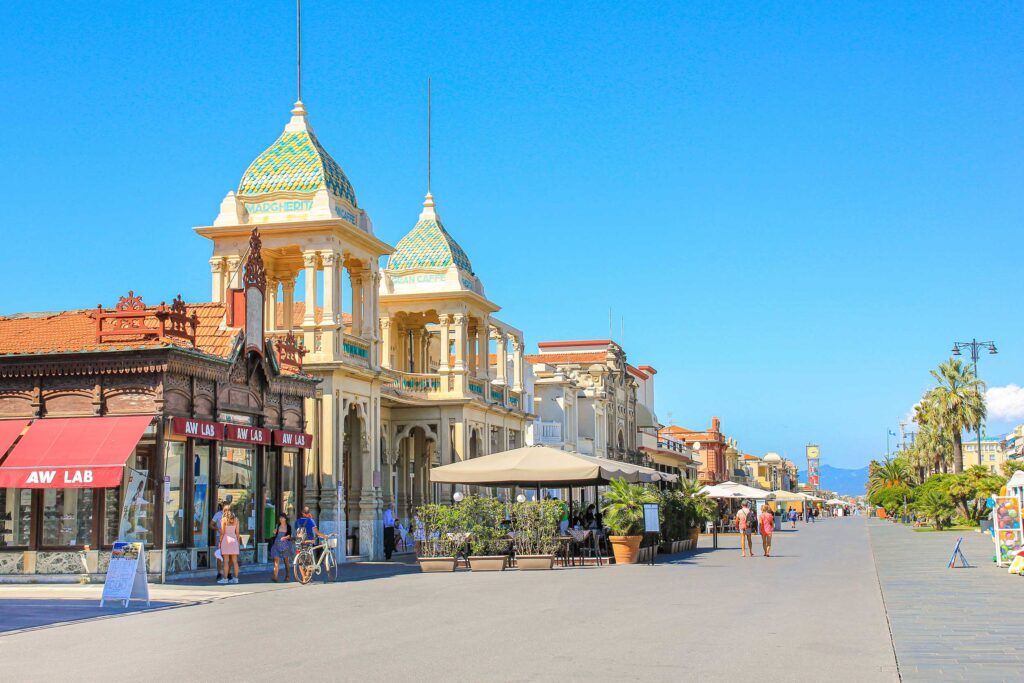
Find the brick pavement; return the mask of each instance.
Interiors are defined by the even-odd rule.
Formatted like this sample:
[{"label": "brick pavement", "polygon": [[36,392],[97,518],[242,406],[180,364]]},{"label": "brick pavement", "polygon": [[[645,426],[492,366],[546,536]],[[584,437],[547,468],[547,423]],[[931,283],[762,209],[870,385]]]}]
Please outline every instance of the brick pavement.
[{"label": "brick pavement", "polygon": [[[975,681],[1020,681],[1024,676],[1024,649],[1021,644],[1021,629],[1024,625],[1020,597],[1024,588],[1024,578],[1009,575],[992,564],[993,546],[989,536],[973,532],[947,532],[921,533],[893,523],[872,519],[867,525],[902,681],[970,680]],[[973,568],[946,569],[956,538],[964,535],[963,549]]]}]

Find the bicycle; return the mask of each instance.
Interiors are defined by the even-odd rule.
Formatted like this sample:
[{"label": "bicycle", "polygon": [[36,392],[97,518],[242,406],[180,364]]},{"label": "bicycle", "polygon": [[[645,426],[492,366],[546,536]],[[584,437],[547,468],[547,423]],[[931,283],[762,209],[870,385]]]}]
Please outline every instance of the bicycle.
[{"label": "bicycle", "polygon": [[[324,582],[332,582],[337,580],[338,570],[338,563],[332,551],[337,547],[337,534],[330,534],[327,538],[327,542],[321,545],[316,545],[311,542],[303,542],[297,550],[293,563],[293,571],[295,578],[300,584],[305,585],[311,582],[315,574],[324,573]],[[318,559],[315,552],[318,547],[321,551]]]}]

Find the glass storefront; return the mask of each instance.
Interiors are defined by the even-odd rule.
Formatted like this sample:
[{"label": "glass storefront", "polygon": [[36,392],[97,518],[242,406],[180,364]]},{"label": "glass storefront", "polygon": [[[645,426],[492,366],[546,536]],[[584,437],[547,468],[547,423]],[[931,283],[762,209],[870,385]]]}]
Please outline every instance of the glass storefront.
[{"label": "glass storefront", "polygon": [[193,447],[193,494],[192,517],[192,542],[195,547],[204,547],[209,544],[210,502],[210,461],[211,451],[216,447],[206,443],[194,442]]},{"label": "glass storefront", "polygon": [[32,489],[0,489],[0,548],[26,547],[30,544],[31,526]]},{"label": "glass storefront", "polygon": [[117,541],[142,542],[152,548],[156,540],[155,528],[160,521],[155,519],[156,509],[156,491],[153,475],[156,464],[156,441],[143,441],[138,444],[133,455],[128,458],[121,486],[105,490],[103,543],[108,546]]},{"label": "glass storefront", "polygon": [[281,489],[282,493],[281,510],[291,521],[297,519],[300,481],[299,474],[300,457],[297,450],[286,449],[282,451],[281,474]]},{"label": "glass storefront", "polygon": [[250,543],[256,528],[255,489],[255,478],[256,448],[251,446],[223,445],[218,470],[218,480],[217,501],[225,501],[230,494],[232,498],[233,513],[239,518],[239,534],[249,536]]},{"label": "glass storefront", "polygon": [[165,481],[169,481],[169,495],[164,503],[166,545],[175,545],[183,543],[185,527],[185,511],[183,498],[186,469],[186,455],[187,443],[180,441],[167,441],[166,446],[166,454],[164,471]]},{"label": "glass storefront", "polygon": [[93,489],[42,489],[43,505],[43,517],[41,545],[45,547],[64,547],[92,544],[93,510]]},{"label": "glass storefront", "polygon": [[278,450],[265,447],[261,471],[262,475],[262,499],[263,503],[262,516],[262,539],[273,537],[279,501],[277,497],[278,487],[278,469],[279,465]]}]

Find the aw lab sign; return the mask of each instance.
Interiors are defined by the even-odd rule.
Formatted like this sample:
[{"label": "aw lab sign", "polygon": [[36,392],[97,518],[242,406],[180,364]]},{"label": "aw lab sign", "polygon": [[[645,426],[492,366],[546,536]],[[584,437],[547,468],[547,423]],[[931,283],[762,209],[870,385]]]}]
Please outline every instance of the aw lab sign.
[{"label": "aw lab sign", "polygon": [[[123,467],[101,466],[99,467],[79,467],[37,468],[21,469],[5,472],[4,482],[0,482],[6,487],[27,488],[107,488],[119,486],[122,478]],[[12,475],[21,480],[11,482]]]}]

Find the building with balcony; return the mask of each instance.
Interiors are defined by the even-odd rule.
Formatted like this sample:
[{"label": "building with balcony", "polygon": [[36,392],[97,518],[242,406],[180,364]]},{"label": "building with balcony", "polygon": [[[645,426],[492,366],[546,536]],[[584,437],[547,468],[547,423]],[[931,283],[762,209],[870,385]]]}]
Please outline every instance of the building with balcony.
[{"label": "building with balcony", "polygon": [[730,443],[726,436],[722,433],[719,417],[712,417],[710,429],[700,431],[692,430],[676,425],[670,425],[663,428],[659,431],[660,436],[681,441],[688,445],[695,453],[699,461],[698,470],[698,479],[701,483],[710,484],[715,484],[730,480],[730,473],[726,466],[726,451]]},{"label": "building with balcony", "polygon": [[[247,167],[237,189],[227,193],[214,224],[194,229],[213,242],[212,298],[230,311],[241,306],[241,270],[251,229],[260,228],[267,282],[266,317],[268,332],[280,338],[300,335],[305,351],[304,370],[321,381],[316,396],[308,399],[305,412],[314,441],[307,465],[306,496],[324,530],[333,531],[338,524],[349,540],[349,551],[376,559],[382,556],[382,513],[385,506],[395,502],[399,518],[410,518],[413,507],[450,492],[430,488],[429,467],[522,444],[529,404],[523,395],[523,333],[493,317],[500,307],[488,300],[467,256],[443,227],[429,194],[414,229],[393,248],[377,236],[346,175],[317,139],[302,102],[296,102],[282,134]],[[379,260],[391,256],[382,271]]]},{"label": "building with balcony", "polygon": [[534,413],[537,419],[532,426],[531,442],[553,445],[584,454],[648,465],[646,458],[638,449],[637,414],[638,383],[626,360],[626,353],[617,343],[607,340],[592,340],[542,342],[538,344],[539,353],[525,357],[534,375]]}]

